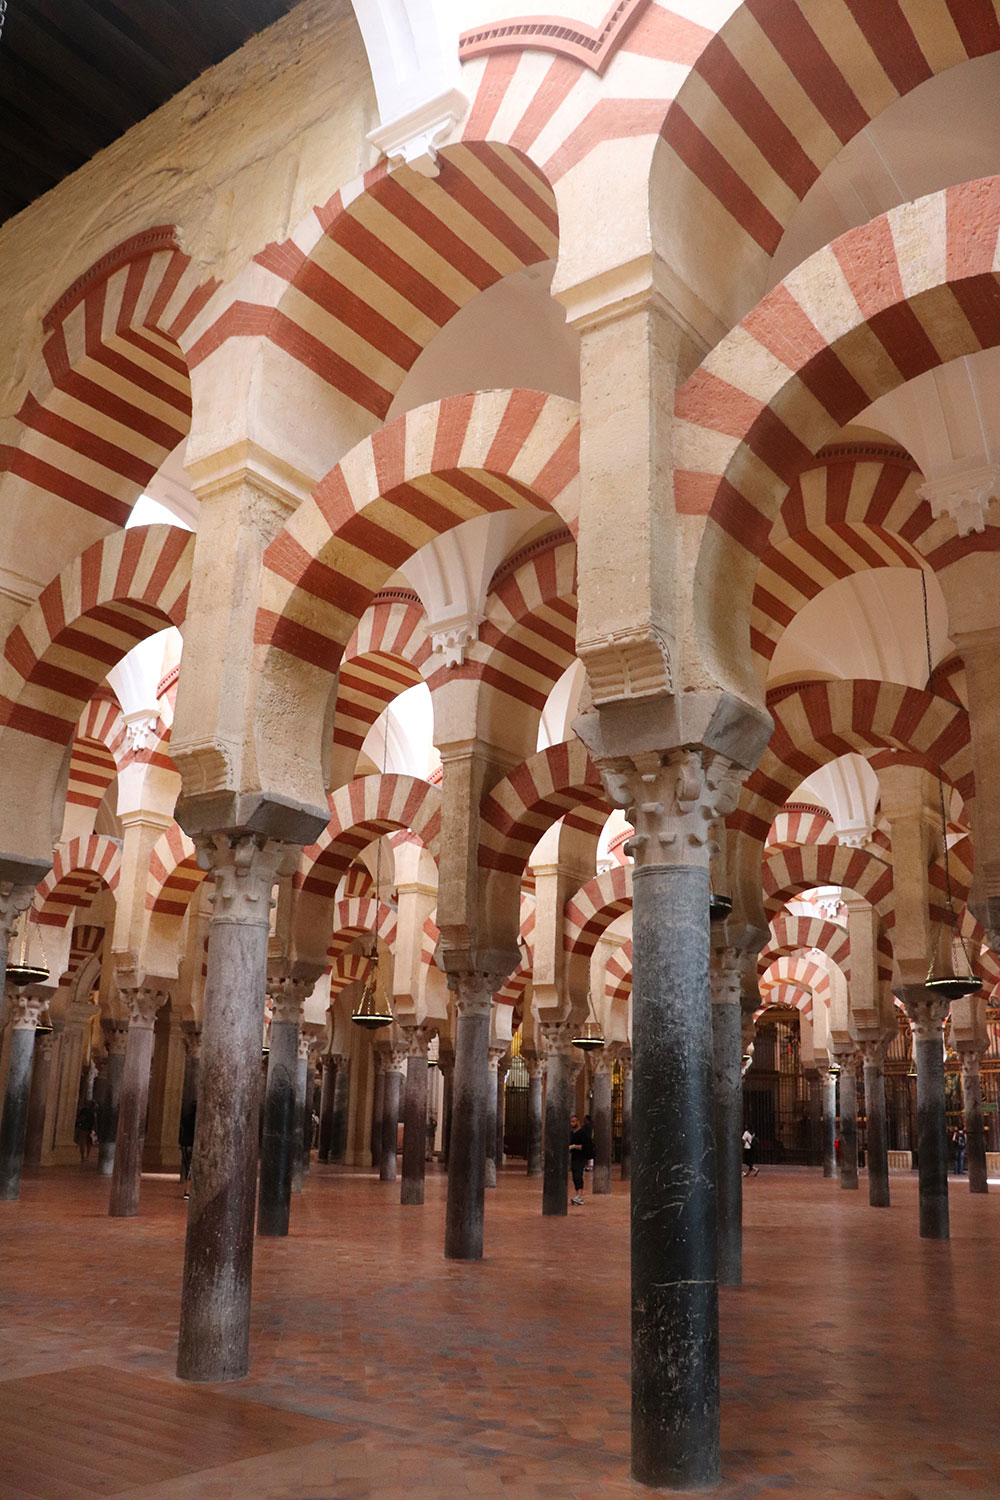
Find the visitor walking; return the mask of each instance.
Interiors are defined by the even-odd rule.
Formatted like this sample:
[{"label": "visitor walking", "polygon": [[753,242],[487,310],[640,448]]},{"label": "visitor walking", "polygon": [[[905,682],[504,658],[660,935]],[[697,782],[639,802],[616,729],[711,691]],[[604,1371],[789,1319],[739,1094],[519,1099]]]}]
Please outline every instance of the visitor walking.
[{"label": "visitor walking", "polygon": [[571,1118],[570,1157],[570,1167],[575,1191],[570,1201],[575,1206],[584,1206],[583,1191],[584,1174],[589,1147],[586,1127],[582,1125],[575,1113]]}]

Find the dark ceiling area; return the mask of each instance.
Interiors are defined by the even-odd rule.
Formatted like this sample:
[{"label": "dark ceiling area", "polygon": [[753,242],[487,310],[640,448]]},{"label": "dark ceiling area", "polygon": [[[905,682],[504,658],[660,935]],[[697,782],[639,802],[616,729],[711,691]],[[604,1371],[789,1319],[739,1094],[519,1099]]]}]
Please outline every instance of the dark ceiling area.
[{"label": "dark ceiling area", "polygon": [[0,148],[4,164],[0,176],[0,223],[15,215],[211,67],[294,8],[299,0],[8,0],[0,46]]}]

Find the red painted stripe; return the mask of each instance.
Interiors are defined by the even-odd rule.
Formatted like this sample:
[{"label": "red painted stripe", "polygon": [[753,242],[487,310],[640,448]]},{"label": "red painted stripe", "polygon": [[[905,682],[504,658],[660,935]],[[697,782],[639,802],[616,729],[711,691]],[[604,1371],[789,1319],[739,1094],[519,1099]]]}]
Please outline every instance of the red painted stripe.
[{"label": "red painted stripe", "polygon": [[933,71],[925,56],[898,0],[878,0],[878,5],[872,5],[870,0],[846,0],[847,6],[881,66],[900,95],[904,95],[933,76]]},{"label": "red painted stripe", "polygon": [[0,447],[0,471],[5,471],[40,489],[65,500],[83,510],[115,526],[124,527],[131,511],[131,504],[124,502],[27,452],[9,447]]},{"label": "red painted stripe", "polygon": [[817,109],[844,145],[869,123],[869,115],[851,89],[848,82],[812,29],[797,0],[745,0],[746,9],[763,31]]},{"label": "red painted stripe", "polygon": [[547,403],[548,398],[544,393],[520,389],[512,392],[502,419],[488,451],[484,466],[488,471],[498,474],[505,474],[513,467]]},{"label": "red painted stripe", "polygon": [[552,243],[539,243],[534,237],[534,226],[529,234],[527,224],[521,224],[495,206],[485,190],[466,176],[467,186],[461,197],[453,192],[453,196],[472,212],[478,203],[480,221],[528,265],[551,256],[557,251],[558,218],[550,183],[534,168],[537,187],[533,187],[508,159],[508,149],[479,142],[466,142],[463,148],[486,166],[496,181],[504,186],[552,236]]},{"label": "red painted stripe", "polygon": [[458,305],[437,286],[363,223],[349,210],[332,225],[329,237],[347,254],[388,285],[419,312],[441,328],[459,310]]},{"label": "red painted stripe", "polygon": [[772,255],[780,242],[784,228],[722,154],[686,114],[679,101],[675,100],[670,106],[660,132],[663,139],[695,177],[714,195],[735,221],[768,255]]},{"label": "red painted stripe", "polygon": [[316,305],[363,339],[380,353],[404,370],[408,370],[421,352],[422,346],[397,325],[328,272],[311,261],[305,260],[294,282],[296,289]]},{"label": "red painted stripe", "polygon": [[255,644],[267,645],[297,659],[319,666],[333,674],[336,670],[340,655],[339,645],[328,636],[272,612],[259,609],[256,616],[254,638]]},{"label": "red painted stripe", "polygon": [[463,128],[463,137],[480,138],[487,136],[519,63],[521,54],[517,52],[505,52],[489,56],[474,102]]},{"label": "red painted stripe", "polygon": [[90,428],[85,428],[42,405],[29,392],[16,418],[33,431],[71,450],[74,455],[98,464],[139,486],[145,485],[156,471],[156,466],[138,458],[134,453],[102,437]]},{"label": "red painted stripe", "polygon": [[[527,152],[585,72],[584,66],[574,60],[563,57],[555,57],[552,62],[510,138],[511,146]],[[518,54],[512,54],[515,62]]]},{"label": "red painted stripe", "polygon": [[457,171],[443,158],[439,192],[432,195],[433,208],[406,192],[395,177],[383,179],[372,191],[372,198],[426,244],[428,249],[452,266],[474,287],[482,292],[500,278],[498,270],[469,247],[447,219],[451,207],[445,185],[456,186]]},{"label": "red painted stripe", "polygon": [[992,0],[946,0],[947,9],[970,59],[978,57],[1000,50],[1000,23]]},{"label": "red painted stripe", "polygon": [[795,134],[768,101],[764,93],[732,53],[722,37],[718,35],[705,49],[696,65],[697,70],[724,107],[743,130],[780,179],[802,200],[819,174],[819,170],[803,148]]}]

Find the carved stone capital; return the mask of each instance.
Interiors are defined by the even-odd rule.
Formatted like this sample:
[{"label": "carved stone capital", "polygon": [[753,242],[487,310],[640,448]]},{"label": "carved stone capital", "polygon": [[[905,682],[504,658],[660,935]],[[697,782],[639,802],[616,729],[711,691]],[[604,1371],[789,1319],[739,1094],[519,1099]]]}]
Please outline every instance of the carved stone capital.
[{"label": "carved stone capital", "polygon": [[501,1062],[508,1050],[507,1044],[490,1044],[488,1051],[488,1056],[489,1070],[495,1077],[498,1073]]},{"label": "carved stone capital", "polygon": [[209,833],[198,835],[195,840],[198,866],[214,877],[213,921],[247,925],[269,925],[272,888],[279,875],[293,872],[300,854],[299,847],[256,834]]},{"label": "carved stone capital", "polygon": [[407,1057],[426,1058],[430,1042],[435,1032],[435,1027],[424,1024],[413,1026],[400,1026],[403,1044],[405,1048]]},{"label": "carved stone capital", "polygon": [[401,1074],[405,1072],[408,1051],[405,1045],[393,1043],[384,1055],[385,1059],[384,1069],[386,1073],[395,1072]]},{"label": "carved stone capital", "polygon": [[614,1055],[606,1047],[602,1049],[596,1049],[588,1055],[587,1060],[593,1077],[609,1074],[612,1070],[615,1059]]},{"label": "carved stone capital", "polygon": [[54,1047],[55,1035],[52,1031],[36,1037],[35,1048],[43,1064],[49,1062],[51,1059]]},{"label": "carved stone capital", "polygon": [[40,997],[16,991],[11,998],[11,1025],[13,1030],[35,1030],[48,1001]]},{"label": "carved stone capital", "polygon": [[301,1031],[298,1040],[298,1060],[308,1062],[316,1044],[316,1039],[308,1034]]},{"label": "carved stone capital", "polygon": [[537,1056],[527,1056],[522,1053],[522,1060],[525,1065],[529,1078],[532,1079],[544,1077],[546,1064],[544,1058]]},{"label": "carved stone capital", "polygon": [[182,1034],[187,1057],[194,1061],[199,1061],[201,1050],[201,1032],[196,1030],[189,1030],[185,1029]]},{"label": "carved stone capital", "polygon": [[101,1024],[108,1055],[124,1055],[127,1042],[127,1025],[114,1020],[103,1020]]},{"label": "carved stone capital", "polygon": [[915,1041],[943,1041],[943,1028],[950,1006],[949,1001],[918,985],[902,986],[898,992],[910,1021]]},{"label": "carved stone capital", "polygon": [[455,1002],[459,1015],[489,1015],[494,996],[507,979],[507,973],[475,972],[448,974],[448,984],[455,996]]},{"label": "carved stone capital", "polygon": [[347,1054],[330,1053],[329,1060],[336,1068],[338,1072],[348,1069],[351,1061]]},{"label": "carved stone capital", "polygon": [[989,1043],[964,1041],[955,1043],[955,1049],[959,1057],[963,1076],[971,1078],[979,1076],[980,1072],[981,1057],[988,1051]]},{"label": "carved stone capital", "polygon": [[12,884],[11,882],[0,882],[0,946],[6,949],[9,945],[10,938],[19,916],[30,907],[34,894],[34,886]]},{"label": "carved stone capital", "polygon": [[312,983],[284,975],[268,979],[267,993],[272,1003],[271,1023],[296,1024],[302,1025],[305,1001],[312,988]]},{"label": "carved stone capital", "polygon": [[169,998],[169,992],[151,985],[146,985],[133,988],[118,988],[124,1005],[127,1010],[130,1026],[139,1029],[153,1029],[156,1014]]},{"label": "carved stone capital", "polygon": [[543,1049],[546,1060],[554,1056],[569,1057],[573,1056],[572,1039],[574,1027],[568,1022],[542,1022],[539,1027]]},{"label": "carved stone capital", "polygon": [[741,977],[740,957],[737,950],[731,947],[718,950],[713,954],[710,969],[710,982],[711,1000],[713,1005],[739,1005],[741,998]]},{"label": "carved stone capital", "polygon": [[736,807],[744,772],[724,757],[707,750],[675,749],[663,755],[652,752],[629,759],[601,763],[602,777],[611,802],[624,809],[636,832],[623,846],[639,867],[673,865],[697,865],[707,868],[717,847],[710,838],[712,824]]},{"label": "carved stone capital", "polygon": [[857,1049],[866,1067],[880,1067],[884,1064],[885,1052],[885,1044],[882,1038],[873,1039],[866,1038],[857,1040]]}]

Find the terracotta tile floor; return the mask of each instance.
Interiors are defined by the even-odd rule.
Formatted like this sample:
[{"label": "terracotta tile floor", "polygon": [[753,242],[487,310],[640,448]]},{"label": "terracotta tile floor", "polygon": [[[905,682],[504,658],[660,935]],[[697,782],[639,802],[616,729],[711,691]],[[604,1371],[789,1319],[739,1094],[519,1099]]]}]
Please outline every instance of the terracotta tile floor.
[{"label": "terracotta tile floor", "polygon": [[[287,1241],[257,1242],[252,1375],[242,1383],[208,1388],[185,1386],[172,1377],[185,1210],[176,1182],[147,1177],[139,1220],[107,1219],[108,1184],[82,1168],[27,1176],[20,1204],[0,1205],[0,1500],[394,1500],[453,1500],[601,1500],[649,1494],[628,1479],[627,1197],[621,1188],[564,1220],[541,1220],[538,1185],[510,1167],[488,1199],[487,1260],[474,1266],[445,1263],[441,1254],[445,1181],[432,1176],[424,1209],[399,1207],[398,1189],[364,1174],[314,1167]],[[916,1235],[916,1183],[894,1178],[892,1210],[880,1211],[814,1172],[765,1172],[747,1185],[746,1286],[722,1298],[725,1500],[943,1500],[1000,1496],[1000,1397],[994,1316],[1000,1287],[1000,1190],[973,1200],[963,1182],[952,1181],[952,1242],[924,1244]]]}]

